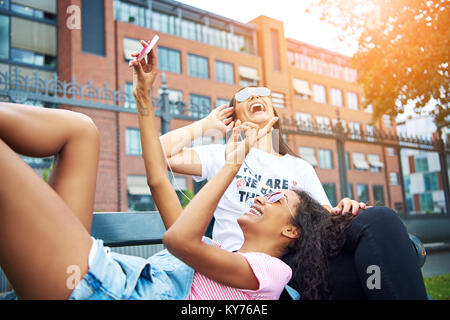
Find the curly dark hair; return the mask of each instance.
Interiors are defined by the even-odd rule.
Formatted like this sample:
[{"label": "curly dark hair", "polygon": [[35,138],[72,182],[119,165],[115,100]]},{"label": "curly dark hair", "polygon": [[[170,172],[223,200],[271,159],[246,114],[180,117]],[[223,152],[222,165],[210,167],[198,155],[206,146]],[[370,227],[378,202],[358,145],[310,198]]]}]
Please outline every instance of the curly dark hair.
[{"label": "curly dark hair", "polygon": [[309,300],[315,300],[329,298],[328,277],[328,258],[337,255],[345,244],[346,232],[350,225],[353,217],[352,213],[341,215],[333,215],[325,208],[310,196],[307,192],[293,189],[299,197],[300,202],[296,210],[296,219],[292,218],[292,224],[298,228],[299,232],[299,237],[289,246],[287,254],[292,255],[293,279],[295,286],[300,292],[302,299]]}]

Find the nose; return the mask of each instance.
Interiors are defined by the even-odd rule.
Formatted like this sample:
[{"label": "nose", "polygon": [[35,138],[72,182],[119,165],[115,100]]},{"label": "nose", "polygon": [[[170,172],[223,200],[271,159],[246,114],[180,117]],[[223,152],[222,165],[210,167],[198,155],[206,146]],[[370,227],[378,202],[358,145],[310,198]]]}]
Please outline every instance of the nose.
[{"label": "nose", "polygon": [[266,201],[266,198],[262,196],[258,196],[254,198],[254,203],[256,203],[260,205],[265,205]]}]

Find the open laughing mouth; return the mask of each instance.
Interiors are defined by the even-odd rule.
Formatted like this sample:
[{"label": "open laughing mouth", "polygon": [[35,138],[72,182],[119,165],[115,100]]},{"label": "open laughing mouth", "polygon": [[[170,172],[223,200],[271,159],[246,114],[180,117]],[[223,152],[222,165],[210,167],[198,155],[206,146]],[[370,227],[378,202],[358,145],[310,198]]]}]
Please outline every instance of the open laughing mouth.
[{"label": "open laughing mouth", "polygon": [[249,107],[249,112],[252,113],[261,112],[265,112],[266,110],[266,108],[263,103],[262,103],[258,101],[251,103]]},{"label": "open laughing mouth", "polygon": [[248,213],[256,216],[262,216],[263,214],[262,210],[257,206],[256,205],[252,205],[250,208]]}]

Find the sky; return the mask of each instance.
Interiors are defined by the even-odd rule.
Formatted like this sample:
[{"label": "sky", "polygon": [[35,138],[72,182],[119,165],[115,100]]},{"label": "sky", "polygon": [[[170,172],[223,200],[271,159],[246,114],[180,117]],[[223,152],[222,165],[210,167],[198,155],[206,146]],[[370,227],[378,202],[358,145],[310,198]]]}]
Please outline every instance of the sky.
[{"label": "sky", "polygon": [[261,15],[267,16],[282,21],[284,24],[286,38],[292,38],[301,41],[345,55],[350,56],[356,51],[356,47],[350,47],[341,43],[338,39],[338,31],[331,26],[320,20],[317,16],[313,16],[305,12],[308,4],[316,0],[177,0],[180,2],[241,22],[246,23]]}]

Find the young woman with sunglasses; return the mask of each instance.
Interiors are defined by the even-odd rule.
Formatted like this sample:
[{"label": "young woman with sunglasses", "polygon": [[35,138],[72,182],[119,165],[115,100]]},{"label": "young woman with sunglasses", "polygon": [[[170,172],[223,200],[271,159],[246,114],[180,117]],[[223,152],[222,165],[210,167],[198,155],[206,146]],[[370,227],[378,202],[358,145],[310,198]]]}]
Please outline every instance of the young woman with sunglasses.
[{"label": "young woman with sunglasses", "polygon": [[[292,269],[279,258],[288,252],[315,249],[320,256],[337,253],[345,240],[345,231],[350,221],[348,217],[331,215],[305,192],[284,190],[255,198],[253,205],[245,210],[237,221],[246,238],[239,250],[233,252],[220,248],[220,244],[203,237],[219,201],[239,170],[250,149],[271,131],[272,121],[262,128],[250,123],[237,124],[233,129],[227,147],[222,168],[183,210],[167,175],[167,167],[159,140],[149,92],[145,92],[145,87],[153,84],[156,74],[156,61],[151,51],[148,64],[144,61],[133,63],[134,90],[138,106],[138,116],[143,146],[143,154],[149,185],[167,230],[162,239],[167,249],[147,259],[110,252],[100,240],[90,238],[90,228],[92,207],[98,158],[98,132],[92,121],[86,116],[66,110],[52,110],[12,104],[0,104],[0,174],[3,182],[0,186],[0,264],[15,290],[5,298],[39,299],[278,299],[285,286],[291,279]],[[33,156],[58,155],[50,184],[45,183],[15,152]],[[309,237],[304,229],[312,225],[317,232],[315,237]],[[301,264],[311,268],[321,267],[312,261]]]},{"label": "young woman with sunglasses", "polygon": [[[313,291],[303,294],[304,298],[365,299],[427,299],[425,289],[417,257],[404,225],[393,210],[383,207],[366,208],[365,204],[346,198],[341,200],[336,207],[332,208],[313,167],[297,156],[284,141],[281,125],[276,121],[272,134],[268,135],[253,148],[243,163],[242,167],[218,204],[214,217],[213,239],[218,241],[227,249],[233,251],[240,247],[244,238],[236,221],[245,207],[251,204],[255,197],[278,189],[293,188],[304,190],[332,214],[343,214],[349,212],[357,216],[348,234],[346,246],[338,256],[326,261],[330,286],[330,291],[314,280],[315,269],[302,269],[298,276],[301,280],[296,288],[302,293],[302,287],[312,287],[311,283],[315,283]],[[277,117],[277,111],[273,108],[270,89],[263,87],[248,87],[240,90],[234,95],[228,106],[222,106],[215,109],[205,118],[185,127],[174,130],[164,135],[161,140],[165,152],[168,158],[169,168],[178,173],[192,175],[196,181],[209,180],[215,175],[224,162],[224,145],[219,144],[191,147],[191,142],[205,134],[223,135],[235,125],[236,121],[250,122],[262,127]],[[371,274],[366,271],[375,265],[382,269],[381,286],[373,290],[368,288],[367,281]],[[292,266],[299,264],[299,256],[287,255],[283,258]],[[303,261],[314,259],[304,254]]]}]

